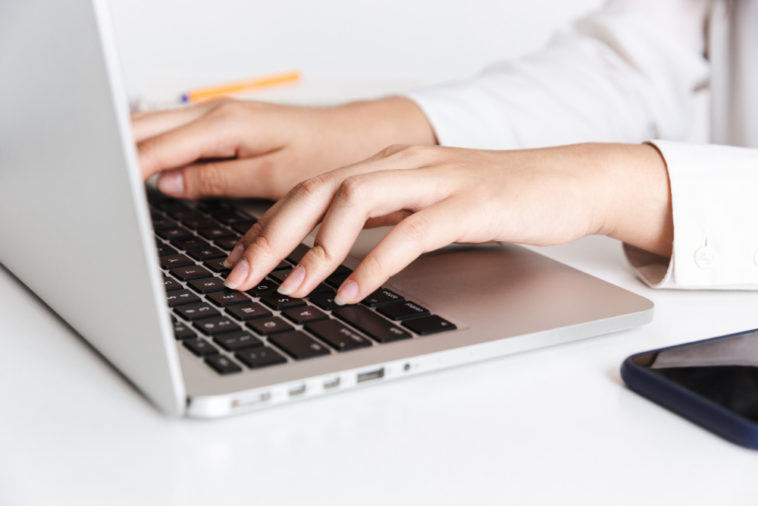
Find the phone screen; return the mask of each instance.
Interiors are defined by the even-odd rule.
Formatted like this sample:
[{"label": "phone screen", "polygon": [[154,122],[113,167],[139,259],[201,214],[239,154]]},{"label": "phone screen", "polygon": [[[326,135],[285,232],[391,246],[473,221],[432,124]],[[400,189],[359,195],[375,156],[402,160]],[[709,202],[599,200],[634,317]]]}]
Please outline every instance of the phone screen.
[{"label": "phone screen", "polygon": [[751,332],[718,338],[654,352],[644,353],[633,358],[634,363],[712,401],[758,424],[758,331]]}]

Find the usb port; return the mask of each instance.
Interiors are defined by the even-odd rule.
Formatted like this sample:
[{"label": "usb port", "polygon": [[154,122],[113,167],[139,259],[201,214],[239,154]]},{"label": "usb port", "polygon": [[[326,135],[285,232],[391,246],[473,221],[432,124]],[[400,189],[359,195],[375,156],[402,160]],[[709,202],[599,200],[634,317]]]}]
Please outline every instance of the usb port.
[{"label": "usb port", "polygon": [[357,382],[359,383],[372,380],[379,379],[383,378],[385,373],[385,369],[383,368],[375,370],[357,374]]},{"label": "usb port", "polygon": [[303,385],[293,388],[288,391],[290,397],[298,396],[304,394],[306,391],[306,386],[304,383]]},{"label": "usb port", "polygon": [[324,381],[323,386],[324,390],[332,389],[338,387],[340,384],[340,377],[336,377],[336,378],[330,380]]}]

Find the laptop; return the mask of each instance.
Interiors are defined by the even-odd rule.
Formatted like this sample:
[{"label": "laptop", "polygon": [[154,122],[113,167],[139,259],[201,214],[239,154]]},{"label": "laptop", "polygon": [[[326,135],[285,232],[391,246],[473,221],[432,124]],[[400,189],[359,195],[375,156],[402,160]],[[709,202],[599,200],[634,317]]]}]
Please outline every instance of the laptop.
[{"label": "laptop", "polygon": [[651,320],[653,304],[649,300],[516,245],[454,246],[422,256],[360,304],[337,308],[333,303],[334,289],[386,230],[365,231],[345,263],[307,299],[290,299],[276,294],[275,287],[308,247],[309,239],[289,255],[259,286],[245,293],[224,290],[222,260],[238,237],[265,211],[270,202],[218,200],[187,202],[165,198],[149,190],[142,182],[130,129],[129,113],[105,2],[98,0],[45,1],[41,0],[12,0],[0,3],[0,118],[0,263],[88,341],[92,346],[167,415],[210,418],[245,412],[638,326]]}]

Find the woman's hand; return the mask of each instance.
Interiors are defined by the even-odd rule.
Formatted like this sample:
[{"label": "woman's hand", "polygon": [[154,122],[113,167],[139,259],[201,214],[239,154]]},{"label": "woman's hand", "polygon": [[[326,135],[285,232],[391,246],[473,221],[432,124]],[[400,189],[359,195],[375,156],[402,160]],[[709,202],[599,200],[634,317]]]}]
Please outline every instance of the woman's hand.
[{"label": "woman's hand", "polygon": [[670,201],[665,166],[656,149],[647,145],[589,144],[522,151],[488,151],[426,146],[395,146],[387,148],[368,160],[305,180],[275,204],[241,240],[226,262],[234,266],[226,281],[228,287],[246,291],[260,281],[320,223],[314,244],[283,283],[278,291],[297,298],[307,295],[344,260],[363,226],[395,225],[388,235],[368,254],[337,291],[336,303],[354,303],[362,299],[423,253],[454,243],[480,243],[498,241],[544,245],[563,243],[590,234],[608,234],[663,255],[670,251],[671,235]]},{"label": "woman's hand", "polygon": [[204,103],[178,110],[134,114],[132,124],[144,180],[159,172],[158,188],[168,195],[183,198],[196,198],[209,196],[279,198],[300,181],[320,173],[364,159],[388,144],[396,143],[435,144],[434,134],[424,114],[412,101],[402,98],[389,98],[322,108],[289,106],[227,99]]}]

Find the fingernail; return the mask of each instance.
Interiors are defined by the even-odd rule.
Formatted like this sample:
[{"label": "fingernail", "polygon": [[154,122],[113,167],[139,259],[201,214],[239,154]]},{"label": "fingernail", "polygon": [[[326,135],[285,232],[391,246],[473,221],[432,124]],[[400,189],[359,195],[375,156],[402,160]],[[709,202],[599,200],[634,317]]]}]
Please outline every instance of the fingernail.
[{"label": "fingernail", "polygon": [[247,260],[243,258],[237,263],[228,276],[224,284],[228,288],[235,289],[243,283],[246,279],[249,273],[249,265]]},{"label": "fingernail", "polygon": [[223,267],[230,268],[236,264],[242,256],[244,250],[244,246],[242,243],[238,243],[233,249],[228,258],[223,261]]},{"label": "fingernail", "polygon": [[344,305],[350,303],[357,297],[358,293],[358,284],[353,280],[347,280],[342,284],[335,297],[334,302],[338,305]]},{"label": "fingernail", "polygon": [[183,176],[180,170],[168,172],[161,175],[158,180],[158,189],[165,194],[178,197],[182,196],[184,193],[184,185]]},{"label": "fingernail", "polygon": [[277,290],[281,295],[288,295],[295,291],[302,283],[305,278],[306,271],[302,265],[297,265],[285,279]]}]

